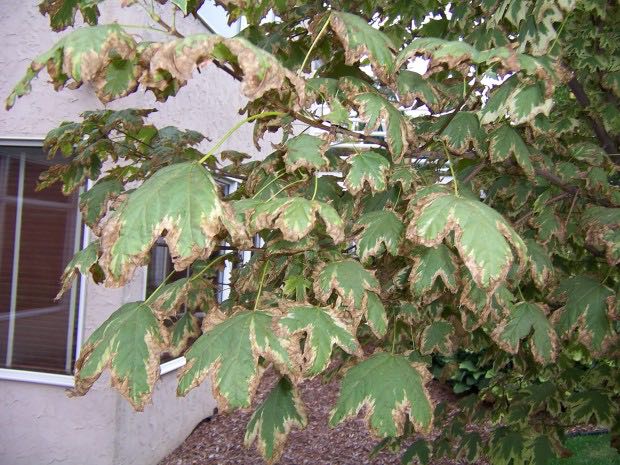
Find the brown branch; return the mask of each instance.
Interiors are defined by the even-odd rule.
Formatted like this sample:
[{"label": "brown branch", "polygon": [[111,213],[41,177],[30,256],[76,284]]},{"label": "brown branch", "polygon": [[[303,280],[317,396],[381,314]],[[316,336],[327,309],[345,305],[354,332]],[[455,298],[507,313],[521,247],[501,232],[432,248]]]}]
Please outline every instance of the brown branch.
[{"label": "brown branch", "polygon": [[[563,193],[558,195],[546,201],[544,205],[547,206],[571,196],[566,192]],[[514,222],[514,226],[517,227],[531,217],[535,212],[532,210],[521,217]]]},{"label": "brown branch", "polygon": [[469,183],[476,175],[480,173],[480,172],[484,167],[485,165],[483,161],[482,161],[463,179],[462,183],[465,184]]}]

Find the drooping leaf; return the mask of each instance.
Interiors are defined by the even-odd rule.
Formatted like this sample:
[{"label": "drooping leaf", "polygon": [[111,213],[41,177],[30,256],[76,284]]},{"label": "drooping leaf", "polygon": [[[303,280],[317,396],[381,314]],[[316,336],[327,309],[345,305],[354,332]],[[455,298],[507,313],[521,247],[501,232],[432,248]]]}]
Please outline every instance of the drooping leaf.
[{"label": "drooping leaf", "polygon": [[608,425],[619,415],[617,403],[612,400],[607,393],[599,389],[588,389],[590,390],[574,393],[568,400],[570,407],[570,416],[573,421],[586,424],[594,420],[597,424]]},{"label": "drooping leaf", "polygon": [[489,151],[492,162],[501,162],[506,160],[512,155],[516,160],[518,164],[528,176],[534,176],[534,168],[530,159],[530,151],[521,137],[515,129],[508,125],[503,125],[492,133],[490,137]]},{"label": "drooping leaf", "polygon": [[432,424],[433,416],[433,406],[425,386],[431,376],[423,365],[412,363],[404,356],[379,352],[359,363],[346,372],[341,384],[340,393],[335,407],[331,412],[329,422],[330,426],[335,426],[345,420],[358,414],[362,408],[367,407],[366,421],[370,430],[379,437],[394,437],[402,434],[407,415],[417,431],[428,431]]},{"label": "drooping leaf", "polygon": [[434,352],[448,355],[454,352],[453,344],[451,337],[454,333],[454,327],[450,322],[443,320],[436,320],[426,327],[423,332],[421,337],[420,352],[424,355],[432,354]]},{"label": "drooping leaf", "polygon": [[75,370],[75,388],[71,391],[73,395],[85,395],[106,367],[110,370],[113,386],[139,411],[143,410],[144,405],[150,401],[153,387],[159,376],[160,353],[166,348],[166,333],[162,325],[144,302],[134,302],[123,305],[116,311],[96,330],[92,333],[83,346]]},{"label": "drooping leaf", "polygon": [[337,212],[331,205],[315,200],[310,200],[300,197],[277,197],[256,207],[249,221],[250,229],[256,232],[266,228],[280,230],[285,240],[292,241],[297,241],[305,237],[317,226],[317,216],[321,218],[325,226],[327,234],[337,243],[344,241],[344,224]]},{"label": "drooping leaf", "polygon": [[391,72],[393,65],[394,57],[391,50],[395,48],[389,37],[382,32],[368,24],[365,19],[350,13],[340,12],[332,12],[329,20],[331,26],[344,47],[346,64],[352,65],[366,56],[368,56],[374,70],[380,78],[386,79]]},{"label": "drooping leaf", "polygon": [[487,124],[492,123],[503,116],[507,113],[509,99],[518,84],[518,80],[516,76],[513,76],[506,80],[494,90],[480,112],[480,120],[481,124]]},{"label": "drooping leaf", "polygon": [[519,351],[520,341],[531,334],[529,341],[532,354],[538,363],[545,365],[554,361],[557,355],[557,349],[558,343],[555,331],[548,319],[544,308],[537,304],[529,302],[520,302],[512,308],[506,321],[496,327],[493,333],[493,337],[500,347],[508,352],[515,354]]},{"label": "drooping leaf", "polygon": [[276,463],[282,455],[287,437],[293,427],[304,429],[307,423],[307,416],[296,386],[286,377],[282,377],[270,392],[264,401],[256,408],[247,425],[244,441],[247,448],[256,441],[258,449],[268,464]]},{"label": "drooping leaf", "polygon": [[620,263],[620,208],[611,208],[599,206],[591,206],[584,213],[582,219],[584,228],[586,229],[586,241],[594,247],[604,250],[608,262],[612,267]]},{"label": "drooping leaf", "polygon": [[58,32],[74,25],[77,12],[79,10],[85,22],[91,25],[97,24],[99,14],[99,10],[97,6],[102,0],[42,0],[39,5],[39,10],[41,14],[49,16],[51,29]]},{"label": "drooping leaf", "polygon": [[560,337],[576,330],[580,341],[595,352],[601,351],[606,343],[615,334],[611,322],[611,318],[615,311],[615,292],[591,277],[583,275],[577,275],[562,281],[557,291],[559,297],[565,299],[565,306],[553,313],[553,321]]},{"label": "drooping leaf", "polygon": [[406,450],[403,455],[401,459],[401,465],[408,465],[412,464],[417,465],[428,465],[430,462],[431,450],[427,441],[423,439],[418,439],[411,444]]},{"label": "drooping leaf", "polygon": [[102,217],[106,214],[109,201],[117,196],[123,191],[123,186],[121,182],[116,179],[110,178],[103,178],[81,195],[79,205],[84,223],[96,232],[98,231],[97,226]]},{"label": "drooping leaf", "polygon": [[77,252],[65,268],[61,280],[61,288],[55,298],[55,300],[59,300],[62,296],[71,286],[75,278],[80,274],[85,275],[90,272],[95,282],[100,282],[104,279],[101,269],[98,264],[98,260],[100,253],[100,241],[93,241],[85,248]]},{"label": "drooping leaf", "polygon": [[387,252],[394,256],[397,255],[399,245],[401,241],[404,230],[404,226],[402,222],[394,212],[387,210],[365,213],[358,221],[356,225],[361,226],[363,230],[360,234],[357,246],[357,251],[361,261],[366,262],[372,257],[380,257],[383,253]]},{"label": "drooping leaf", "polygon": [[[124,63],[135,63],[137,43],[118,24],[111,24],[79,28],[61,38],[51,49],[35,58],[30,65],[24,77],[15,87],[5,102],[8,110],[14,105],[16,99],[30,93],[32,81],[46,65],[48,73],[57,90],[65,85],[69,79],[73,80],[72,85],[78,86],[84,83],[91,84],[100,100],[106,102],[123,96],[134,91],[138,85],[137,76],[131,65],[132,72],[128,73]],[[112,60],[116,60],[117,66],[111,66]]]},{"label": "drooping leaf", "polygon": [[387,186],[387,174],[390,167],[389,161],[383,156],[373,151],[366,151],[353,156],[349,161],[351,166],[345,180],[345,187],[354,195],[363,190],[367,182],[372,192],[384,191]]},{"label": "drooping leaf", "polygon": [[174,324],[171,331],[168,351],[172,357],[178,357],[182,355],[188,347],[189,343],[200,336],[200,325],[198,319],[191,311],[187,310]]},{"label": "drooping leaf", "polygon": [[466,459],[467,463],[475,463],[479,458],[482,452],[483,446],[482,439],[479,433],[475,432],[468,432],[463,435],[459,448],[458,456]]},{"label": "drooping leaf", "polygon": [[430,247],[438,246],[451,231],[455,232],[455,246],[477,285],[487,288],[495,286],[505,278],[514,260],[511,245],[520,259],[522,267],[526,262],[526,248],[524,243],[505,218],[496,211],[481,202],[463,197],[458,197],[446,190],[439,190],[421,195],[416,201],[410,204],[413,209],[413,216],[406,233],[406,237],[414,242]]},{"label": "drooping leaf", "polygon": [[292,336],[292,340],[296,341],[306,336],[302,351],[300,344],[295,342],[291,344],[293,352],[292,358],[294,362],[300,365],[304,374],[312,378],[325,370],[330,362],[333,346],[338,344],[345,352],[359,356],[362,354],[361,348],[353,333],[353,329],[336,316],[333,310],[310,306],[294,306],[287,309],[286,315],[278,320],[278,325],[286,332],[287,336]]},{"label": "drooping leaf", "polygon": [[479,148],[484,138],[484,132],[480,125],[477,115],[472,112],[468,112],[460,111],[450,122],[440,135],[440,137],[447,145],[450,149],[457,153],[462,154],[471,148]]},{"label": "drooping leaf", "polygon": [[405,106],[411,106],[415,103],[416,99],[422,102],[434,111],[439,111],[440,107],[440,100],[435,90],[423,76],[412,71],[404,70],[397,75],[397,88],[401,103]]},{"label": "drooping leaf", "polygon": [[441,289],[437,288],[436,281],[440,278],[447,289],[454,293],[457,291],[458,266],[453,255],[445,245],[440,244],[435,247],[425,248],[415,255],[414,261],[409,279],[411,292],[415,298],[424,303],[429,303],[436,299],[441,293]]},{"label": "drooping leaf", "polygon": [[175,5],[186,15],[191,13],[196,14],[204,2],[204,0],[170,0]]},{"label": "drooping leaf", "polygon": [[368,325],[377,338],[382,338],[387,333],[388,321],[384,305],[379,296],[373,292],[368,292],[365,313],[366,321]]},{"label": "drooping leaf", "polygon": [[521,433],[504,427],[500,427],[493,432],[490,441],[490,456],[494,463],[501,464],[508,464],[514,461],[513,463],[519,463],[522,459],[525,450],[524,438]]},{"label": "drooping leaf", "polygon": [[235,242],[248,243],[247,234],[242,225],[237,222],[230,207],[219,199],[217,185],[207,170],[197,163],[187,162],[172,165],[161,169],[128,196],[125,202],[115,210],[102,228],[101,240],[104,251],[101,261],[106,274],[106,282],[111,285],[122,285],[129,279],[136,267],[147,263],[150,248],[160,234],[166,231],[165,241],[170,249],[175,268],[181,271],[197,259],[207,259],[217,242],[215,238],[222,230],[227,230]]},{"label": "drooping leaf", "polygon": [[286,342],[278,337],[273,330],[272,315],[264,311],[250,311],[240,310],[228,317],[219,311],[210,312],[207,316],[207,321],[203,325],[203,333],[186,353],[187,363],[180,375],[177,391],[178,395],[184,396],[192,389],[202,383],[208,374],[211,374],[213,392],[219,407],[224,412],[232,409],[249,407],[262,375],[262,370],[258,364],[259,357],[266,359],[285,371],[291,371],[292,365],[286,347]]},{"label": "drooping leaf", "polygon": [[379,283],[371,271],[365,270],[359,262],[351,259],[347,259],[329,263],[320,268],[317,273],[314,283],[314,287],[315,293],[322,302],[327,302],[334,290],[341,300],[343,305],[347,306],[352,310],[362,310],[367,300],[366,291],[379,292]]},{"label": "drooping leaf", "polygon": [[329,162],[324,154],[329,145],[328,141],[315,136],[306,134],[302,134],[287,141],[285,145],[286,149],[284,157],[287,172],[291,173],[300,168],[305,168],[309,170],[317,170],[326,168]]},{"label": "drooping leaf", "polygon": [[530,272],[533,280],[539,289],[544,290],[555,278],[555,269],[551,260],[547,252],[542,245],[532,239],[525,239],[529,264]]},{"label": "drooping leaf", "polygon": [[519,88],[510,96],[507,109],[514,124],[521,124],[533,120],[537,115],[542,114],[548,116],[554,101],[550,98],[546,98],[544,89],[542,83],[538,83]]},{"label": "drooping leaf", "polygon": [[530,451],[531,457],[531,465],[548,465],[553,460],[557,458],[554,449],[553,444],[549,437],[545,435],[540,435],[530,442],[530,446],[526,448]]}]

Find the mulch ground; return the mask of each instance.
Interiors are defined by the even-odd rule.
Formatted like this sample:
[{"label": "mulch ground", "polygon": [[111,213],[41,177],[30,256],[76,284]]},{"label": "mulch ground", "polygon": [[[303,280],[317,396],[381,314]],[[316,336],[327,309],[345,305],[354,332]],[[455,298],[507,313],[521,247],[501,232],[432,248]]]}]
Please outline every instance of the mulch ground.
[{"label": "mulch ground", "polygon": [[[285,465],[400,465],[400,453],[396,454],[383,451],[370,460],[369,455],[379,441],[368,434],[361,413],[359,418],[347,421],[333,429],[327,426],[329,413],[336,401],[338,390],[338,383],[334,382],[323,384],[319,379],[303,382],[300,390],[308,415],[308,426],[303,431],[295,430],[289,435],[284,454],[278,464]],[[200,423],[186,441],[162,461],[158,465],[230,465],[234,464],[259,465],[265,464],[254,447],[248,449],[243,446],[245,429],[251,413],[238,411],[231,414],[216,414],[210,420]],[[453,400],[454,396],[449,388],[439,384],[430,384],[430,391],[434,401]],[[260,385],[257,401],[264,397],[276,380],[274,374],[267,374]],[[464,462],[453,460],[433,461],[433,465],[459,465]]]}]

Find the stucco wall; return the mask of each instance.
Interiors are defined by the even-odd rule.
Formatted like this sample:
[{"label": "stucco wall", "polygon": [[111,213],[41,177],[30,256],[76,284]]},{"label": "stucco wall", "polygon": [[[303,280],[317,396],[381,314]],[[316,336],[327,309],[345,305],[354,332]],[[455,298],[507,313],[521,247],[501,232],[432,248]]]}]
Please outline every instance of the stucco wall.
[{"label": "stucco wall", "polygon": [[[62,387],[0,380],[0,465],[31,465],[35,464],[98,465],[153,465],[181,442],[201,420],[211,414],[215,405],[207,382],[183,398],[175,397],[176,376],[174,372],[163,376],[155,390],[152,404],[142,413],[134,413],[127,402],[110,388],[107,375],[103,375],[86,397],[68,399]],[[110,104],[110,108],[142,107],[159,109],[150,120],[160,126],[170,125],[197,130],[215,141],[240,119],[237,110],[245,104],[237,83],[213,66],[208,66],[166,104],[157,103],[152,96],[140,93]],[[0,109],[0,138],[42,138],[62,120],[76,119],[81,112],[104,107],[87,87],[57,92],[48,84],[46,73],[42,72],[30,95],[20,99],[10,113]],[[12,0],[0,0],[0,33],[2,40],[0,51],[0,97],[4,98],[22,76],[32,57],[48,49],[59,36],[49,30],[47,19],[38,13],[38,0],[19,2]],[[85,338],[121,304],[143,298],[144,274],[142,269],[131,284],[122,289],[106,289],[88,283],[85,294],[86,312],[83,324]],[[111,0],[102,5],[103,23],[116,19],[121,23],[132,24],[143,23],[144,16],[138,8],[120,9],[118,0]],[[258,153],[252,145],[252,127],[244,126],[221,148],[244,151],[261,158],[268,152]],[[177,18],[177,25],[182,32],[205,31],[196,21],[190,25]],[[151,32],[142,31],[144,39],[155,39]]]}]

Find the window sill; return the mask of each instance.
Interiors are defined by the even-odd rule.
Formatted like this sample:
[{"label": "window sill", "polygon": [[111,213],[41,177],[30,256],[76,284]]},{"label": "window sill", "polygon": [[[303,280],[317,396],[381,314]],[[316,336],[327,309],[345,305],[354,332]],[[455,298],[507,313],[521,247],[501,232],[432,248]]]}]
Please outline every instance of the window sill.
[{"label": "window sill", "polygon": [[186,358],[182,356],[164,363],[160,365],[160,375],[162,376],[166,374],[177,370],[182,367],[186,364]]},{"label": "window sill", "polygon": [[29,371],[0,368],[0,380],[18,381],[39,384],[43,384],[69,388],[74,388],[74,376],[66,375]]}]

